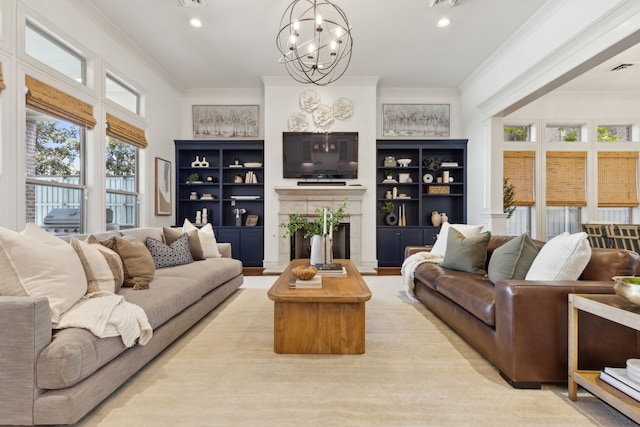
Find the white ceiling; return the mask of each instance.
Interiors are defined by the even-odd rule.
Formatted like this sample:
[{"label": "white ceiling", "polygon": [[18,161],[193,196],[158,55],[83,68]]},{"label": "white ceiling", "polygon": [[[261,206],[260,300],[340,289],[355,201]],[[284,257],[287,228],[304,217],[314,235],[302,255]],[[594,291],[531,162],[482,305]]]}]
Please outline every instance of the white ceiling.
[{"label": "white ceiling", "polygon": [[[353,29],[353,58],[345,76],[378,76],[382,88],[457,88],[548,0],[459,0],[454,7],[445,2],[429,8],[430,0],[333,0],[346,14]],[[85,4],[91,7],[121,31],[121,35],[138,48],[140,53],[158,64],[175,83],[184,90],[219,88],[261,88],[263,76],[287,76],[284,66],[279,63],[275,40],[282,15],[291,0],[183,0],[187,3],[204,3],[199,7],[183,7],[180,0],[86,0]],[[640,90],[640,47],[635,47],[608,60],[563,86],[559,90],[583,91],[588,90]],[[608,70],[622,63],[639,64],[614,74]],[[444,29],[437,28],[436,23],[443,16],[451,18],[452,24]],[[193,17],[199,17],[204,25],[199,29],[192,28],[187,22]]]},{"label": "white ceiling", "polygon": [[[429,8],[430,0],[333,0],[345,12],[353,29],[354,46],[351,64],[344,76],[379,76],[381,87],[456,88],[548,0],[460,0],[452,8],[447,2]],[[278,54],[275,41],[282,15],[291,0],[206,0],[206,7],[182,7],[179,0],[86,0],[167,72],[183,89],[224,88],[261,88],[263,76],[287,76],[284,66],[278,63]],[[451,18],[451,25],[444,29],[437,28],[436,23],[443,15]],[[187,24],[191,17],[199,17],[205,25],[198,30]]]}]

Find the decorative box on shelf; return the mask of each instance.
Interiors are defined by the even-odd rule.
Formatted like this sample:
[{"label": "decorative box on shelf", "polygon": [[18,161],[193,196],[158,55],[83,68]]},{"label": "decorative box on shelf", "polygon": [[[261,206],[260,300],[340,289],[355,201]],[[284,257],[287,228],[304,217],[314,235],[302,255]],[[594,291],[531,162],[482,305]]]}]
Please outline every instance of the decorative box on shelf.
[{"label": "decorative box on shelf", "polygon": [[428,194],[450,194],[450,186],[446,185],[439,186],[435,186],[431,185],[432,186],[428,186],[427,193]]}]

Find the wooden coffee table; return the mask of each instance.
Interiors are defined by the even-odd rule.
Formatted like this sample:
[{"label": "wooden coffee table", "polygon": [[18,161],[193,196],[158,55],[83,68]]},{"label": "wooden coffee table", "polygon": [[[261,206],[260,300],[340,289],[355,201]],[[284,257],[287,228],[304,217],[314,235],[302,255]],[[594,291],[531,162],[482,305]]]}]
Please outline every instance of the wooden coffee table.
[{"label": "wooden coffee table", "polygon": [[292,261],[268,292],[269,298],[274,301],[274,352],[282,354],[362,354],[365,350],[365,302],[371,298],[371,292],[352,262],[348,260],[335,260],[334,262],[342,264],[347,272],[347,277],[331,277],[323,276],[323,284],[321,289],[291,289],[288,284],[295,279],[291,270],[297,266],[309,264],[309,259],[297,259]]}]

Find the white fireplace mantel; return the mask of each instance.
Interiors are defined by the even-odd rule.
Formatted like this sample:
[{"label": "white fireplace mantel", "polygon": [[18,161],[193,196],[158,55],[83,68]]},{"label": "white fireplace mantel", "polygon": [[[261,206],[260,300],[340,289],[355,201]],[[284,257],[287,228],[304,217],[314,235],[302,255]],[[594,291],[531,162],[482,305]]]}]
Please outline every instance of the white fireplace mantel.
[{"label": "white fireplace mantel", "polygon": [[[278,186],[273,187],[279,198],[278,223],[288,222],[290,214],[297,213],[304,216],[316,216],[316,209],[329,206],[333,209],[339,209],[346,197],[347,201],[347,212],[349,216],[344,220],[350,224],[350,259],[361,273],[375,273],[375,270],[364,266],[362,260],[362,200],[367,188],[361,185],[331,186],[333,185],[321,186]],[[289,240],[282,237],[286,230],[280,229],[278,265],[265,271],[265,273],[275,273],[282,272],[289,263],[291,257]]]}]

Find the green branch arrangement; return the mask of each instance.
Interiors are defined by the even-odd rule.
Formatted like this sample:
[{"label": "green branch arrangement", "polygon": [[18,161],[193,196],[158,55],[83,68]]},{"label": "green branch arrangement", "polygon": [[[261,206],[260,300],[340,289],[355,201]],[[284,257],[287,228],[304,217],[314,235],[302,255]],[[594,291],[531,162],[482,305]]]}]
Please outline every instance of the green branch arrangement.
[{"label": "green branch arrangement", "polygon": [[286,229],[283,237],[294,236],[297,230],[304,230],[304,237],[308,238],[314,235],[322,235],[324,223],[323,213],[325,208],[327,209],[327,229],[331,228],[337,232],[340,222],[350,214],[346,213],[347,203],[346,197],[342,204],[338,209],[334,211],[329,207],[317,208],[314,212],[319,216],[311,221],[308,217],[304,217],[297,213],[291,214],[288,222],[284,222],[278,225]]}]

